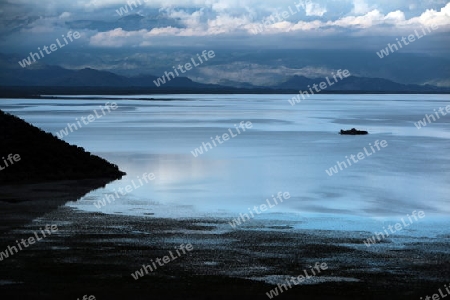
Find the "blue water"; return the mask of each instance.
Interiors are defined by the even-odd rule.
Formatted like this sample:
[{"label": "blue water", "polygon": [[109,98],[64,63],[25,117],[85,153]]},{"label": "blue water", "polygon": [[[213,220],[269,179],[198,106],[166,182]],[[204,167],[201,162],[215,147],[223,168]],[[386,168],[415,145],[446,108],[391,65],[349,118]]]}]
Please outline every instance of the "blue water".
[{"label": "blue water", "polygon": [[[119,108],[65,136],[64,141],[78,145],[119,165],[127,176],[87,195],[79,201],[66,204],[77,209],[115,214],[186,218],[191,217],[234,217],[264,203],[278,192],[289,192],[291,198],[260,214],[256,218],[273,218],[289,220],[309,220],[308,226],[334,228],[349,222],[361,230],[380,221],[397,220],[416,210],[423,210],[427,216],[419,222],[435,228],[434,222],[448,225],[450,213],[450,114],[418,130],[414,124],[436,109],[450,105],[450,95],[314,95],[293,106],[287,101],[295,95],[141,95],[137,96],[117,96],[115,100],[93,100],[91,96],[80,99],[60,100],[0,99],[0,108],[14,114],[39,127],[55,134],[77,118],[86,117],[105,103],[115,101]],[[125,187],[147,172],[154,174],[156,178],[100,209],[92,205],[106,194]],[[385,140],[388,146],[331,176],[325,172],[339,161],[370,148],[377,141]],[[234,132],[241,121],[252,123],[252,127],[196,157],[190,152],[217,135]],[[368,130],[370,134],[366,136],[340,136],[337,131],[353,127]],[[135,100],[143,97],[160,99],[156,101]]]}]

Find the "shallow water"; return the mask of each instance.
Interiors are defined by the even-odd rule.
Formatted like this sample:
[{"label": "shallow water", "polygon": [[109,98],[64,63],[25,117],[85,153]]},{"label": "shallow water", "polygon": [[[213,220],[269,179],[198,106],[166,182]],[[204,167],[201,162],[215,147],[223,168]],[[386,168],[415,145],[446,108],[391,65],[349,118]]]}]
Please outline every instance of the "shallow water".
[{"label": "shallow water", "polygon": [[[116,163],[127,176],[87,195],[79,201],[66,204],[77,209],[115,214],[186,218],[195,217],[238,217],[240,213],[249,213],[249,208],[272,202],[272,207],[254,217],[301,221],[301,226],[327,229],[382,230],[381,224],[398,221],[414,211],[424,210],[426,216],[408,229],[412,235],[414,231],[442,233],[450,212],[450,156],[450,114],[420,129],[413,124],[435,110],[450,104],[450,95],[314,95],[292,107],[288,101],[294,95],[185,95],[143,96],[126,96],[126,98],[156,98],[160,101],[125,100],[123,96],[116,96],[117,100],[85,99],[62,100],[0,99],[0,108],[12,113],[41,128],[54,134],[83,116],[86,117],[105,103],[114,101],[119,105],[117,109],[70,133],[63,139]],[[205,142],[212,143],[210,138],[230,131],[237,135],[196,157],[191,152]],[[365,150],[372,154],[331,176],[326,171],[340,161]],[[131,184],[133,179],[135,184],[130,193],[116,197],[114,202],[98,209],[93,203]],[[370,134],[365,136],[340,136],[338,130],[353,128],[368,130]],[[275,205],[271,197],[279,192],[288,192],[291,197]],[[253,123],[251,128],[237,134],[235,126],[241,121]],[[388,146],[371,152],[369,143],[377,141],[385,140]],[[153,173],[156,178],[140,186],[138,179],[145,173]]]}]

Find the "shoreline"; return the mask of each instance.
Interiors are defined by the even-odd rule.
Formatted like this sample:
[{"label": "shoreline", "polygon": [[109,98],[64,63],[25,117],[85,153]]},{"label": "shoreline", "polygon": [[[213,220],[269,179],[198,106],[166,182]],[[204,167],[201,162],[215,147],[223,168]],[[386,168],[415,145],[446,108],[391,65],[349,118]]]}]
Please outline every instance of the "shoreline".
[{"label": "shoreline", "polygon": [[[72,96],[80,96],[82,95],[99,96],[103,95],[108,96],[122,95],[126,96],[139,95],[181,95],[185,94],[218,95],[230,95],[237,94],[254,95],[277,94],[283,94],[287,95],[298,94],[298,90],[292,89],[279,89],[263,88],[259,89],[225,88],[200,89],[182,88],[152,88],[130,87],[88,87],[84,86],[80,87],[62,87],[64,86],[50,87],[41,86],[33,87],[24,87],[2,86],[1,89],[0,99],[16,99],[20,98],[37,99],[78,99]],[[411,94],[416,95],[431,95],[438,94],[446,95],[450,94],[450,90],[428,91],[387,91],[369,90],[365,91],[355,90],[338,91],[340,90],[324,90],[319,94],[342,95],[388,95],[392,94],[399,95],[403,94],[407,95]],[[154,99],[141,99],[151,101]],[[62,98],[56,96],[63,96]]]},{"label": "shoreline", "polygon": [[[163,218],[113,215],[78,210],[61,204],[74,199],[74,195],[63,194],[62,189],[57,196],[53,184],[37,185],[33,187],[41,196],[46,194],[54,205],[41,210],[39,217],[25,214],[32,222],[24,223],[17,228],[18,222],[2,219],[3,229],[7,223],[15,226],[13,230],[4,230],[0,240],[1,251],[14,240],[26,237],[34,230],[50,223],[58,226],[58,232],[33,246],[3,261],[0,273],[0,291],[5,296],[35,299],[71,299],[83,294],[93,295],[98,299],[123,299],[132,295],[132,299],[148,299],[149,295],[156,299],[207,299],[214,297],[249,296],[253,299],[267,299],[267,293],[290,276],[296,276],[320,261],[329,267],[311,282],[294,286],[283,294],[283,298],[290,299],[309,296],[315,299],[348,299],[357,297],[369,299],[409,299],[429,294],[448,281],[450,277],[449,258],[450,234],[427,239],[415,238],[399,249],[380,248],[376,251],[366,250],[358,231],[348,232],[337,230],[317,230],[309,229],[297,230],[288,226],[290,222],[273,220],[269,225],[266,220],[253,220],[251,226],[232,231],[226,220],[196,218],[180,220]],[[130,275],[156,257],[162,257],[179,245],[188,243],[195,249],[136,281]],[[41,201],[21,202],[22,209],[32,210],[30,204],[45,203]],[[395,244],[395,236],[378,244],[385,246]],[[26,191],[16,191],[24,196]]]}]

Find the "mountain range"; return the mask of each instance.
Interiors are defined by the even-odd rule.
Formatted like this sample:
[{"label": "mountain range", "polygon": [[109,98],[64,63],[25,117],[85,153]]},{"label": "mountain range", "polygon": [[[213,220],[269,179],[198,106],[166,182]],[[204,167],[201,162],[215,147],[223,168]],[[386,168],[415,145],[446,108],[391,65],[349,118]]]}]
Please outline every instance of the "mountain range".
[{"label": "mountain range", "polygon": [[[97,70],[90,68],[85,68],[78,70],[74,70],[38,63],[26,68],[5,68],[4,64],[0,76],[0,86],[5,91],[23,90],[21,88],[43,87],[56,88],[59,94],[66,88],[100,88],[107,88],[111,90],[127,90],[130,94],[135,87],[137,93],[147,92],[151,93],[168,92],[182,89],[200,93],[219,92],[246,92],[263,93],[272,92],[289,93],[307,90],[315,84],[326,81],[326,78],[310,78],[300,75],[288,76],[286,81],[272,86],[256,86],[247,84],[228,82],[224,85],[218,84],[207,84],[196,82],[186,77],[175,77],[159,87],[155,83],[159,78],[153,75],[145,74],[133,76],[125,76],[106,71]],[[398,83],[387,79],[350,76],[324,89],[320,93],[329,93],[336,92],[343,93],[347,92],[356,93],[450,93],[450,88],[428,85],[406,84]]]}]

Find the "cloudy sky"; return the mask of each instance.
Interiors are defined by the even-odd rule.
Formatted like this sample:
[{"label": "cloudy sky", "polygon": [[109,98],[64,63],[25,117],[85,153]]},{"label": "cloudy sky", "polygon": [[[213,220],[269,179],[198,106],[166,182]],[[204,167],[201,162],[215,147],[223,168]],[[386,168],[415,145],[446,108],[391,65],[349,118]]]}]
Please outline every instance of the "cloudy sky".
[{"label": "cloudy sky", "polygon": [[[92,67],[97,69],[134,73],[148,72],[156,74],[172,66],[174,60],[187,60],[192,54],[177,50],[189,48],[215,50],[218,54],[214,61],[191,74],[192,78],[205,82],[207,76],[213,74],[218,80],[233,80],[263,73],[321,75],[343,66],[335,64],[343,59],[339,57],[327,64],[320,63],[316,56],[316,64],[303,63],[294,66],[298,61],[292,53],[288,61],[282,54],[261,56],[259,61],[254,60],[253,51],[292,49],[307,50],[366,51],[374,65],[358,71],[358,75],[377,76],[408,82],[412,71],[402,68],[403,75],[381,69],[381,61],[374,53],[403,36],[407,36],[428,27],[438,26],[425,37],[402,49],[395,59],[406,53],[420,53],[447,59],[450,55],[450,2],[446,0],[378,0],[177,0],[46,0],[0,0],[0,53],[17,55],[18,59],[41,47],[52,44],[70,31],[78,31],[81,37],[66,47],[43,59],[43,63],[59,65],[68,68]],[[444,69],[439,78],[428,77],[418,78],[410,82],[427,83],[447,77]],[[422,67],[431,66],[427,72],[431,72],[433,65],[428,61],[421,61]],[[233,49],[234,53],[220,54],[220,49]],[[360,67],[368,60],[365,56],[356,63]],[[274,80],[267,76],[261,83]],[[270,64],[265,62],[268,56],[273,58]],[[385,59],[387,68],[393,63]],[[441,61],[434,61],[434,65],[442,65]]]},{"label": "cloudy sky", "polygon": [[[86,47],[107,47],[112,48],[164,46],[199,46],[199,44],[218,43],[225,45],[230,42],[235,42],[234,46],[251,46],[272,47],[277,45],[283,47],[340,47],[351,46],[345,41],[354,41],[362,37],[374,37],[397,36],[411,34],[417,29],[434,24],[439,27],[434,34],[447,36],[450,29],[450,3],[445,0],[424,0],[420,1],[392,0],[373,1],[369,0],[264,0],[138,0],[134,1],[112,0],[1,0],[0,14],[2,23],[1,30],[1,40],[4,51],[17,46],[50,42],[71,29],[79,31],[83,37],[77,43]],[[350,43],[354,48],[359,43]],[[443,39],[442,47],[446,47]]]}]

